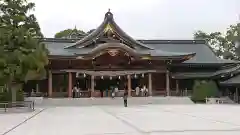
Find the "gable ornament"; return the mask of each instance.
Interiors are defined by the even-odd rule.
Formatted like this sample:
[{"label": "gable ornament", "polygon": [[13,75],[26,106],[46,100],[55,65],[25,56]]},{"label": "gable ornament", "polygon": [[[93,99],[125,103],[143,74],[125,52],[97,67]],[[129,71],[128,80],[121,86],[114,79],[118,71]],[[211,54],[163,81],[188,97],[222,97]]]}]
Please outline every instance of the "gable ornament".
[{"label": "gable ornament", "polygon": [[108,49],[108,53],[110,56],[114,56],[118,55],[119,51],[118,49],[110,49],[109,51]]}]

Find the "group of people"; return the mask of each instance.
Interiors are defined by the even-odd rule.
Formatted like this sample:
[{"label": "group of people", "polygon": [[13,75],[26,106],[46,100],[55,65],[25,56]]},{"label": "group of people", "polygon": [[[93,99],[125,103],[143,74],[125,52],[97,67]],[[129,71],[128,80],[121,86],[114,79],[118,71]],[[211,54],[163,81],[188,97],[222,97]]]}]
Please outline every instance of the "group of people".
[{"label": "group of people", "polygon": [[[142,88],[138,87],[135,88],[136,96],[148,96],[148,90],[146,86],[144,85]],[[81,95],[80,88],[79,88],[76,86],[74,86],[72,90],[73,99],[74,98],[79,98]],[[114,98],[117,96],[118,96],[119,91],[118,87],[110,87],[111,93],[111,97]],[[124,102],[124,106],[127,107],[128,91],[124,91],[123,98]]]},{"label": "group of people", "polygon": [[[144,85],[142,88],[136,87],[135,92],[136,90],[136,96],[148,96],[148,90],[146,86]],[[125,90],[123,96],[124,106],[127,107],[128,105],[128,99],[127,101],[128,97],[128,91]],[[114,98],[116,93],[118,93],[118,89],[116,86],[113,90],[112,88],[112,98]]]},{"label": "group of people", "polygon": [[138,87],[135,88],[136,96],[148,96],[148,90],[146,86],[144,85],[142,88]]},{"label": "group of people", "polygon": [[[115,87],[111,86],[110,89],[111,97],[114,98],[117,96],[118,96],[119,91],[118,87]],[[127,103],[128,96],[128,92],[129,91],[125,90],[123,96],[124,106],[127,107],[127,106],[128,101]]]}]

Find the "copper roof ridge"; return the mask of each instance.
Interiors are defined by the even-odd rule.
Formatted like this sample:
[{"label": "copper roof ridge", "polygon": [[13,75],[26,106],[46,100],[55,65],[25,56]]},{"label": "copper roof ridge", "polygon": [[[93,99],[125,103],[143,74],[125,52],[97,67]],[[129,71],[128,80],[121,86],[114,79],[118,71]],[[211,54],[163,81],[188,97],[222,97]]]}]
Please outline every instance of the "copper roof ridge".
[{"label": "copper roof ridge", "polygon": [[134,39],[130,36],[125,33],[115,22],[113,16],[113,15],[110,11],[110,10],[106,13],[105,14],[104,21],[91,33],[88,35],[84,37],[78,41],[73,45],[71,45],[64,48],[71,48],[77,46],[81,46],[81,44],[85,44],[83,43],[93,40],[97,40],[94,38],[97,38],[103,33],[105,28],[108,24],[112,25],[113,29],[115,29],[115,31],[119,31],[115,33],[120,33],[120,37],[124,39],[125,41],[126,39],[128,43],[129,42],[133,44],[138,45],[145,48],[152,49],[154,49]]}]

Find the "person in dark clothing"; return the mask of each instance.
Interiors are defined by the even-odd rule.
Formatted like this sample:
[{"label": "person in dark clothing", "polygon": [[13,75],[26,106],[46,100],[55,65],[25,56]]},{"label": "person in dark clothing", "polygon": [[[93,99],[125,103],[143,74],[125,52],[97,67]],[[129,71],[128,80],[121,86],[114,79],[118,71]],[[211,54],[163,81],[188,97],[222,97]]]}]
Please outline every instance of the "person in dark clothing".
[{"label": "person in dark clothing", "polygon": [[127,107],[127,103],[128,93],[129,92],[125,91],[123,97],[124,102],[124,106]]}]

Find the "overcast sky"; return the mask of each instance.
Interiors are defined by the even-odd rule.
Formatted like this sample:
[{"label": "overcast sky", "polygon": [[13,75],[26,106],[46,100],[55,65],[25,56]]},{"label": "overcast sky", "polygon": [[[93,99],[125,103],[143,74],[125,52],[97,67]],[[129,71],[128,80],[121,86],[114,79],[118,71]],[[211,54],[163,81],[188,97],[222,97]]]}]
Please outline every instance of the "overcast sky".
[{"label": "overcast sky", "polygon": [[191,39],[194,32],[198,30],[202,30],[208,32],[219,31],[223,32],[231,24],[237,23],[240,19],[240,0],[33,0],[36,5],[35,14],[41,27],[43,33],[45,37],[53,37],[55,33],[64,29],[72,28],[76,25],[78,29],[81,29],[85,31],[95,28],[103,21],[104,15],[108,10],[110,8],[116,22],[126,33],[135,38],[140,39]]}]

